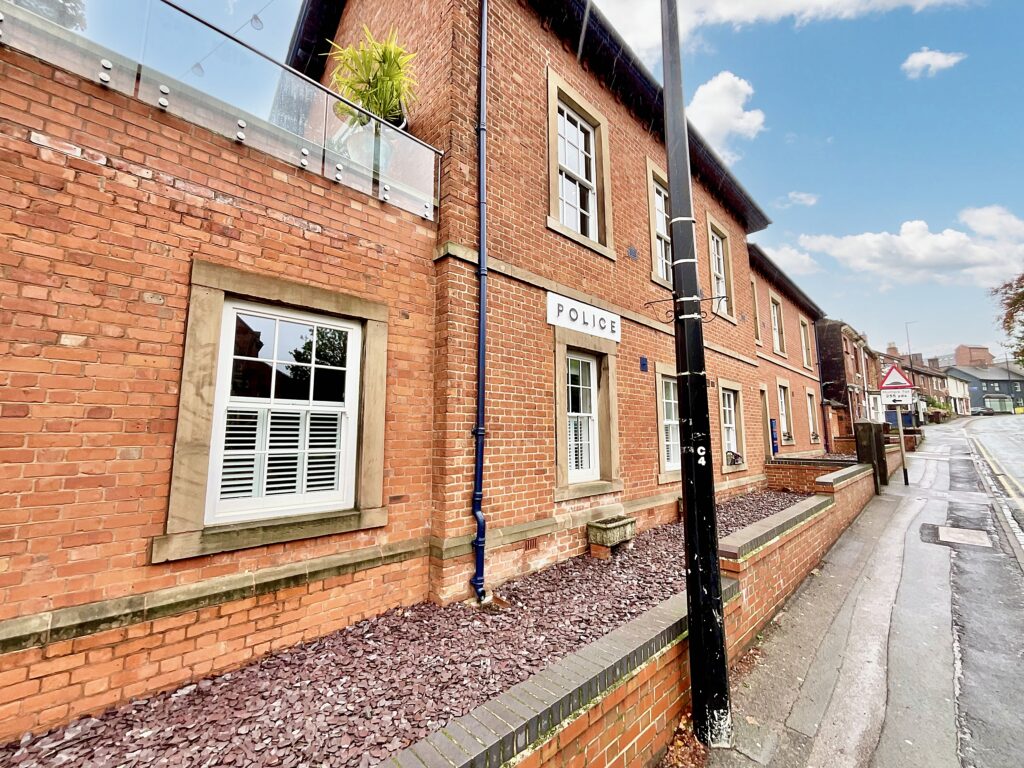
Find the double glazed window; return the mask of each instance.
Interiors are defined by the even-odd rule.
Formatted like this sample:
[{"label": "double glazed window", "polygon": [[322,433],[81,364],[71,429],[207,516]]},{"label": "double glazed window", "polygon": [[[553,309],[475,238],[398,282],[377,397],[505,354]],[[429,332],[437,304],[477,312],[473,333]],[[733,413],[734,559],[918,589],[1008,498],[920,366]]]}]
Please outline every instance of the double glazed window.
[{"label": "double glazed window", "polygon": [[811,349],[809,325],[807,321],[801,318],[800,323],[801,344],[802,356],[802,361],[804,366],[810,368],[811,366]]},{"label": "double glazed window", "polygon": [[353,507],[361,340],[360,324],[242,302],[226,301],[222,325],[206,518],[208,523],[226,523],[349,508]]},{"label": "double glazed window", "polygon": [[680,444],[679,412],[677,380],[670,376],[661,376],[661,390],[663,419],[662,428],[663,432],[664,466],[666,471],[673,471],[681,469]]},{"label": "double glazed window", "polygon": [[722,439],[723,449],[726,454],[726,462],[729,463],[729,454],[739,454],[739,444],[737,422],[737,403],[738,399],[736,391],[729,389],[723,389],[721,394],[722,420]]},{"label": "double glazed window", "polygon": [[568,429],[567,434],[569,482],[573,483],[594,480],[600,477],[597,412],[598,390],[597,361],[594,356],[574,352],[567,354],[567,409]]},{"label": "double glazed window", "polygon": [[731,298],[729,294],[729,284],[727,272],[726,251],[725,239],[716,231],[712,229],[709,236],[712,286],[712,294],[715,299],[714,306],[717,313],[727,315],[732,315]]},{"label": "double glazed window", "polygon": [[781,354],[785,354],[785,334],[783,324],[782,306],[778,299],[772,297],[770,303],[771,322],[774,352]]},{"label": "double glazed window", "polygon": [[793,435],[791,415],[789,411],[790,396],[788,386],[779,385],[778,390],[779,416],[779,426],[784,440],[793,440]]},{"label": "double glazed window", "polygon": [[756,343],[762,344],[759,310],[758,294],[756,281],[751,277],[751,291],[753,307],[754,334]]},{"label": "double glazed window", "polygon": [[669,193],[663,185],[654,180],[653,184],[654,202],[654,210],[655,244],[654,253],[657,275],[663,280],[672,284],[672,266],[671,243],[669,224],[670,220]]},{"label": "double glazed window", "polygon": [[593,127],[561,101],[558,105],[557,129],[558,133],[558,186],[560,222],[572,231],[594,240],[598,239],[597,212],[597,178]]},{"label": "double glazed window", "polygon": [[818,436],[817,419],[817,410],[815,404],[815,397],[813,393],[806,392],[807,400],[808,421],[810,437],[811,441],[816,441],[820,438]]}]

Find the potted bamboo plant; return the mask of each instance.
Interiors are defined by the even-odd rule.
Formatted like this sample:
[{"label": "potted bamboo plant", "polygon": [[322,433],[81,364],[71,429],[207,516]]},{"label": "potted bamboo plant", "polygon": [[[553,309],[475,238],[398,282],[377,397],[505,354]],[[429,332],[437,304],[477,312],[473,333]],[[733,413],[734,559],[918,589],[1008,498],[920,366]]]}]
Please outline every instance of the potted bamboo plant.
[{"label": "potted bamboo plant", "polygon": [[392,29],[384,39],[376,40],[368,28],[364,26],[364,38],[356,45],[342,47],[331,41],[332,49],[328,56],[334,65],[328,86],[346,100],[361,107],[365,112],[354,109],[340,100],[334,107],[335,114],[344,121],[344,125],[331,140],[337,149],[344,147],[345,152],[353,161],[366,168],[377,166],[386,169],[393,147],[386,141],[376,142],[373,122],[365,111],[400,129],[406,127],[408,108],[414,100],[417,84],[411,63],[415,56],[398,43],[396,31]]}]

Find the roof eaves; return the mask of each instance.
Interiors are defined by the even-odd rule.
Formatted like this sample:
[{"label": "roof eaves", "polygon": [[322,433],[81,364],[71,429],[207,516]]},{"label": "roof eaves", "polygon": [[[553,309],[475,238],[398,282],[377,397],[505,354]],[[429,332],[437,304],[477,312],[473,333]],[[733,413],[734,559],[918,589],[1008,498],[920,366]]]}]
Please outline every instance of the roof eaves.
[{"label": "roof eaves", "polygon": [[800,305],[810,314],[812,322],[825,318],[825,312],[777,265],[767,255],[760,246],[754,243],[748,243],[748,252],[751,261],[758,270],[765,273],[777,283]]}]

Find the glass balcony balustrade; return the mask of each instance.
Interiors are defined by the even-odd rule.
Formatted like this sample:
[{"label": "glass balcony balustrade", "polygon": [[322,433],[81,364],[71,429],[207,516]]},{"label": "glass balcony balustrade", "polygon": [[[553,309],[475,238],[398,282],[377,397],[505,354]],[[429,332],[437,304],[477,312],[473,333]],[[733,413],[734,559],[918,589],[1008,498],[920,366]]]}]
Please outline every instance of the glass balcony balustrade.
[{"label": "glass balcony balustrade", "polygon": [[[234,10],[235,1],[227,4],[161,0],[0,0],[0,45],[19,50],[107,87],[313,173],[433,221],[435,215],[440,153],[436,149],[351,104],[314,81],[278,62],[265,48],[224,31],[209,21],[188,8]],[[236,32],[263,30],[274,3],[264,3]],[[287,41],[287,29],[268,39]]]}]

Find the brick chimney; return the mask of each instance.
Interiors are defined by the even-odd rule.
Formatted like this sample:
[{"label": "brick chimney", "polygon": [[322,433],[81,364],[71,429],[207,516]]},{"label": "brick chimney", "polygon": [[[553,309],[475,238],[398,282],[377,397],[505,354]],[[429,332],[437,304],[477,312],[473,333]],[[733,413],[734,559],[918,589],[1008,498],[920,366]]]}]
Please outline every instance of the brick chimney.
[{"label": "brick chimney", "polygon": [[901,353],[900,352],[895,342],[889,341],[886,351],[886,354],[893,357],[899,357]]}]

